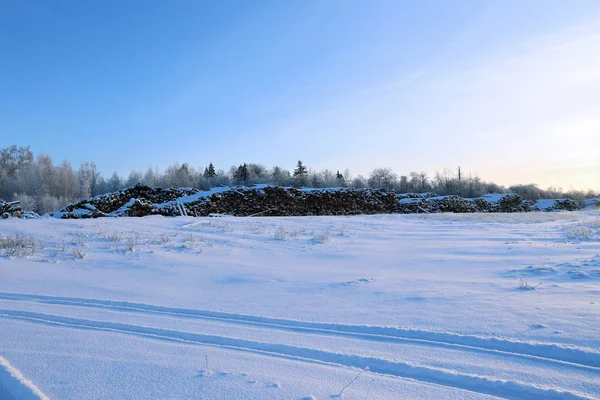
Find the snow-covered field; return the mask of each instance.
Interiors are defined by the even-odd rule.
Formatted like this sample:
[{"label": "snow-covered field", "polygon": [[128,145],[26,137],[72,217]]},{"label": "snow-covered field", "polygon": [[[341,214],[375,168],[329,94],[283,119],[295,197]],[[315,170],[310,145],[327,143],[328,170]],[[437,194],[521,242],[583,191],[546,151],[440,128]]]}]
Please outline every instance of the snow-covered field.
[{"label": "snow-covered field", "polygon": [[600,398],[600,211],[569,213],[400,215],[343,217],[251,218],[130,218],[64,221],[53,219],[0,221],[0,300],[0,399],[197,399],[477,399],[482,398],[571,399]]}]

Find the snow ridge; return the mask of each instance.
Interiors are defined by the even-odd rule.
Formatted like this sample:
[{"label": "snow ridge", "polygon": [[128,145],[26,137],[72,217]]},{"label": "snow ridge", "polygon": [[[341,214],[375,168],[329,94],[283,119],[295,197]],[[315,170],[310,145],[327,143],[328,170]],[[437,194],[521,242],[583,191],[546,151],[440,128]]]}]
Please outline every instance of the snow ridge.
[{"label": "snow ridge", "polygon": [[8,361],[0,355],[0,395],[3,399],[8,398],[7,400],[49,400],[49,398],[36,387],[31,381],[24,377],[22,373],[8,362]]}]

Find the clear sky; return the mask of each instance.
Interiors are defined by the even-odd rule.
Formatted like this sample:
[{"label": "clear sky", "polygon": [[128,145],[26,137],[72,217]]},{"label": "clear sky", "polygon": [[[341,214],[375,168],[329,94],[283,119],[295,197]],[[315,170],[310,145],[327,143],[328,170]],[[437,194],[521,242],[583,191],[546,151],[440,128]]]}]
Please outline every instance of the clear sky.
[{"label": "clear sky", "polygon": [[350,169],[353,175],[367,174],[376,167],[391,167],[399,174],[424,170],[431,174],[446,167],[461,168],[502,184],[534,182],[544,186],[600,189],[600,1],[596,0],[454,0],[389,0],[274,0],[162,1],[146,0],[64,1],[0,0],[0,148],[13,144],[30,145],[35,153],[48,153],[58,163],[67,157],[76,167],[86,160],[94,161],[105,176],[115,171],[125,175],[132,169],[144,170],[149,166],[163,168],[176,161],[204,167],[212,160],[218,169],[249,161],[292,169],[299,158],[314,169]]}]

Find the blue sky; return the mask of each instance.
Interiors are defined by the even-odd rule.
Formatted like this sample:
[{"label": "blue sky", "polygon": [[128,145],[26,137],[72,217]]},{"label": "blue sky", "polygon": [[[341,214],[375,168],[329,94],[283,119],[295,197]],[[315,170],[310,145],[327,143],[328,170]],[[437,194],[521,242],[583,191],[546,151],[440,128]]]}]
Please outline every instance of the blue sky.
[{"label": "blue sky", "polygon": [[292,168],[299,158],[314,169],[350,169],[351,173],[367,175],[375,167],[390,167],[400,174],[422,170],[430,172],[456,166],[502,184],[535,182],[547,186],[600,189],[600,3],[596,1],[356,1],[352,0],[302,1],[58,1],[0,0],[0,148],[11,144],[30,145],[36,153],[49,153],[57,163],[67,158],[76,166],[87,160],[94,161],[105,175],[153,166],[161,169],[178,160],[200,168],[212,161],[223,170],[245,161]]}]

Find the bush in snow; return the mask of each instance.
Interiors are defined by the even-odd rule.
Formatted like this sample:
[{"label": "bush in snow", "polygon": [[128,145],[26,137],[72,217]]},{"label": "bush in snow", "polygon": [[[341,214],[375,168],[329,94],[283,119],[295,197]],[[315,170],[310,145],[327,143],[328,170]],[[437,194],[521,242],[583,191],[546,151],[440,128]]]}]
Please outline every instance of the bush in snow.
[{"label": "bush in snow", "polygon": [[35,255],[40,249],[41,245],[37,243],[31,235],[27,235],[20,233],[6,236],[4,235],[0,235],[0,250],[2,250],[3,255],[10,258],[15,257],[26,257]]},{"label": "bush in snow", "polygon": [[566,233],[567,238],[575,240],[588,239],[590,239],[592,235],[592,232],[590,228],[580,225],[576,225],[578,226],[573,226],[568,229]]}]

